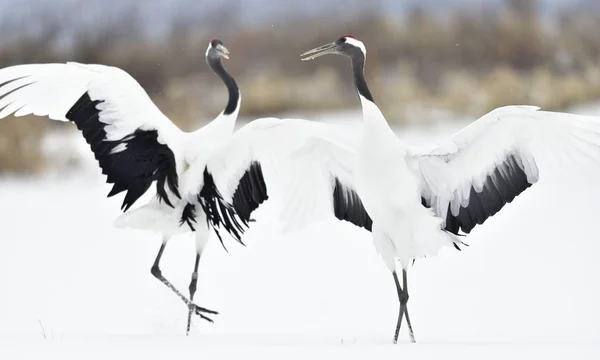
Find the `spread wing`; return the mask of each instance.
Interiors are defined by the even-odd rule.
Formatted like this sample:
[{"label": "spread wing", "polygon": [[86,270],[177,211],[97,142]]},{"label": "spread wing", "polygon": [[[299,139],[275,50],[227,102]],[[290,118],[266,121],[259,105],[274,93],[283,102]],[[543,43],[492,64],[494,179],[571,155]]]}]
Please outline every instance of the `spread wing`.
[{"label": "spread wing", "polygon": [[18,117],[26,115],[47,116],[54,120],[73,122],[81,132],[92,151],[109,183],[114,184],[109,196],[125,191],[126,195],[121,208],[126,210],[149,189],[153,181],[157,181],[157,193],[160,199],[171,205],[167,191],[178,197],[177,152],[177,141],[182,132],[158,109],[135,79],[121,69],[107,66],[67,63],[63,64],[31,64],[14,66],[0,69],[0,119],[12,114]]},{"label": "spread wing", "polygon": [[251,214],[266,200],[272,198],[279,210],[280,220],[294,228],[316,219],[317,215],[327,213],[369,229],[371,222],[352,186],[352,167],[353,155],[332,140],[338,131],[335,126],[299,119],[281,119],[267,118],[253,121],[235,133],[231,140],[211,156],[201,174],[197,174],[198,182],[195,194],[187,198],[191,201],[181,221],[193,227],[195,206],[199,204],[207,215],[207,219],[217,231],[222,228],[239,241],[251,221]]},{"label": "spread wing", "polygon": [[413,156],[418,166],[418,171],[422,177],[422,195],[424,203],[445,221],[445,229],[457,235],[460,230],[468,234],[477,224],[481,224],[533,184],[538,181],[541,168],[575,161],[597,165],[600,158],[600,119],[592,117],[543,111],[531,106],[511,106],[495,109],[430,150],[413,150]]}]

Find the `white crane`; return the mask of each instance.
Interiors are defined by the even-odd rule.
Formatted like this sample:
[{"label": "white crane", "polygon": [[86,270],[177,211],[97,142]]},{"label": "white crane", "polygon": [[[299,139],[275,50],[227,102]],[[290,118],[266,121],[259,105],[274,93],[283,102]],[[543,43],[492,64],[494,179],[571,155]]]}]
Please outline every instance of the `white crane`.
[{"label": "white crane", "polygon": [[[193,301],[196,290],[199,262],[210,233],[209,228],[204,222],[195,228],[196,257],[190,285],[188,299],[163,276],[159,265],[165,246],[172,236],[191,231],[187,226],[180,226],[179,220],[183,209],[188,202],[179,195],[188,192],[186,186],[196,184],[190,180],[197,167],[202,168],[213,150],[230,139],[239,112],[241,100],[239,89],[235,81],[223,67],[222,58],[228,59],[229,51],[219,39],[211,39],[205,55],[208,65],[223,81],[229,93],[228,101],[224,110],[210,123],[198,130],[190,133],[183,132],[158,109],[138,82],[123,70],[115,67],[74,63],[58,64],[35,64],[19,65],[0,69],[0,119],[10,115],[21,116],[28,115],[47,116],[54,120],[74,122],[88,143],[109,183],[114,184],[108,197],[125,192],[122,208],[125,213],[116,220],[116,226],[151,230],[162,234],[163,240],[150,273],[178,295],[189,306],[187,329],[189,334],[192,312],[204,319],[213,322],[208,316],[217,312],[195,305]],[[156,197],[144,206],[127,211],[151,186],[156,181]]]},{"label": "white crane", "polygon": [[[399,298],[399,312],[394,338],[396,344],[404,316],[408,325],[411,342],[415,341],[408,313],[407,267],[416,259],[435,254],[444,246],[458,247],[463,243],[460,238],[494,214],[537,181],[540,174],[538,165],[563,164],[562,160],[586,163],[600,164],[600,118],[542,111],[532,106],[511,106],[495,109],[444,141],[426,149],[411,148],[397,138],[373,100],[364,76],[366,49],[363,43],[348,34],[334,42],[303,53],[305,61],[327,54],[339,54],[350,58],[356,87],[363,109],[363,129],[358,147],[344,140],[344,135],[321,130],[315,132],[313,136],[306,136],[280,161],[290,166],[284,170],[287,179],[277,191],[282,195],[281,216],[292,228],[322,216],[323,211],[371,231],[375,247],[392,274]],[[238,240],[249,224],[251,213],[264,199],[254,194],[267,191],[265,185],[254,180],[251,173],[245,173],[243,169],[260,168],[262,159],[255,157],[237,165],[231,164],[229,178],[212,182],[214,172],[224,176],[217,166],[208,162],[205,174],[212,188],[205,185],[198,199],[214,228],[222,227]],[[400,268],[402,272],[402,285],[399,277]]]},{"label": "white crane", "polygon": [[[459,230],[467,233],[493,215],[539,179],[538,163],[543,159],[551,162],[557,152],[597,166],[600,162],[600,118],[539,111],[538,107],[522,106],[499,108],[489,113],[431,149],[412,149],[397,138],[371,96],[364,75],[366,52],[364,44],[349,34],[334,42],[311,50],[303,54],[305,61],[328,54],[343,55],[351,59],[355,84],[362,106],[364,127],[356,158],[355,179],[356,190],[373,222],[373,235],[376,248],[394,275],[400,302],[399,316],[394,339],[396,343],[404,313],[409,329],[411,340],[415,341],[406,306],[408,295],[406,270],[411,260],[436,254],[442,246],[460,244]],[[398,259],[402,268],[403,286],[398,280],[394,259]]]}]

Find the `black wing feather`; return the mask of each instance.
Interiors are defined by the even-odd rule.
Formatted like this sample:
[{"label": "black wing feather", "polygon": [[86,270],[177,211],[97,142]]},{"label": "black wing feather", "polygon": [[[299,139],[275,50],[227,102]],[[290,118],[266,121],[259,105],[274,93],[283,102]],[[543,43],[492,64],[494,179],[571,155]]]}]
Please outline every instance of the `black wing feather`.
[{"label": "black wing feather", "polygon": [[[159,199],[172,207],[165,189],[165,183],[175,195],[180,198],[178,190],[178,176],[176,170],[175,157],[171,149],[166,145],[158,142],[158,130],[137,130],[119,140],[111,141],[106,140],[106,124],[100,121],[100,111],[96,106],[103,102],[99,100],[92,101],[88,93],[84,93],[67,113],[65,117],[75,123],[84,136],[101,168],[103,174],[107,175],[107,183],[113,184],[113,189],[109,192],[108,197],[113,196],[124,191],[127,192],[121,208],[126,211],[148,190],[153,181],[157,181],[157,195]],[[110,153],[118,146],[125,146],[124,150],[114,153]]]},{"label": "black wing feather", "polygon": [[487,219],[497,213],[499,210],[532,185],[528,182],[526,174],[518,159],[517,155],[511,154],[498,166],[493,171],[486,179],[482,189],[479,193],[472,187],[470,190],[468,206],[464,207],[460,207],[458,215],[454,217],[449,206],[447,213],[445,230],[458,235],[460,230],[468,234],[476,225],[484,223]]},{"label": "black wing feather", "polygon": [[[226,202],[216,186],[211,173],[205,167],[204,174],[204,184],[198,195],[198,201],[206,215],[208,224],[214,229],[223,246],[224,246],[219,230],[222,226],[234,239],[243,244],[241,237],[252,221],[250,217],[253,211],[257,209],[264,201],[268,199],[267,187],[263,175],[261,164],[253,161],[240,179],[232,198],[231,204]],[[193,212],[188,211],[182,215],[181,223],[187,223],[188,225],[195,220]]]},{"label": "black wing feather", "polygon": [[343,185],[338,178],[335,178],[335,183],[332,195],[333,196],[334,214],[338,219],[350,222],[358,227],[362,227],[369,231],[372,231],[372,220],[366,211],[358,194],[350,188]]}]

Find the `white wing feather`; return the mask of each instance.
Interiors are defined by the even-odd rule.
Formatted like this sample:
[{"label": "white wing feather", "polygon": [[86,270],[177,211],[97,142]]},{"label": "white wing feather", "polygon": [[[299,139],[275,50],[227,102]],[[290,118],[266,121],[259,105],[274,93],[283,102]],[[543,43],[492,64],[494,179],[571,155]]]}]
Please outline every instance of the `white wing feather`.
[{"label": "white wing feather", "polygon": [[[216,186],[226,202],[231,202],[240,180],[253,161],[260,162],[264,178],[268,188],[269,202],[276,208],[280,208],[281,220],[294,226],[304,224],[310,219],[314,219],[318,209],[325,209],[331,217],[331,200],[332,178],[330,169],[336,169],[337,176],[347,182],[351,182],[351,165],[346,161],[334,161],[338,158],[331,154],[336,151],[342,152],[351,147],[334,141],[343,139],[338,128],[334,125],[299,119],[262,118],[250,122],[235,133],[229,141],[211,154],[206,166],[212,176]],[[203,186],[203,169],[198,168],[194,170],[193,181],[194,185],[186,195],[190,202],[197,202],[196,196]],[[348,160],[347,156],[342,156],[343,160]]]},{"label": "white wing feather", "polygon": [[[74,109],[72,119],[82,131],[95,156],[107,177],[107,182],[115,184],[109,196],[127,191],[122,207],[126,210],[135,203],[153,181],[157,180],[169,185],[159,191],[160,199],[171,205],[169,194],[179,196],[177,174],[184,166],[184,149],[183,134],[155,105],[137,81],[124,71],[115,67],[74,63],[60,64],[31,64],[14,66],[0,69],[0,119],[13,113],[17,116],[30,115],[47,116],[55,120],[66,121],[70,110]],[[137,131],[156,132],[156,140],[162,147],[144,148],[143,142],[148,133],[140,136],[140,142],[135,142]],[[162,145],[166,146],[173,154],[173,159],[166,155]],[[128,148],[129,144],[137,144],[130,152]],[[97,114],[98,119],[84,118]],[[159,165],[163,171],[157,176]],[[86,107],[95,106],[97,111]],[[154,180],[150,175],[159,177]]]},{"label": "white wing feather", "polygon": [[539,164],[543,164],[542,168],[554,165],[566,164],[573,160],[594,163],[597,167],[600,156],[600,119],[586,116],[542,111],[532,106],[508,106],[495,109],[441,143],[436,148],[425,150],[411,149],[418,171],[422,177],[423,197],[431,200],[432,207],[438,216],[445,217],[449,204],[454,215],[458,213],[459,206],[466,206],[469,202],[469,195],[471,187],[480,193],[488,176],[511,154],[516,156],[527,177],[527,181],[532,184],[539,180]]},{"label": "white wing feather", "polygon": [[345,138],[340,131],[334,133],[320,134],[309,139],[300,147],[293,152],[289,158],[290,167],[286,173],[288,178],[284,182],[288,188],[286,192],[281,190],[282,200],[277,202],[281,216],[285,224],[284,231],[295,231],[311,223],[330,219],[334,217],[333,192],[336,178],[347,189],[354,190],[354,171],[356,159],[356,144]]},{"label": "white wing feather", "polygon": [[111,125],[106,129],[108,140],[118,140],[138,129],[146,130],[155,128],[159,133],[159,141],[163,143],[172,142],[171,138],[178,135],[180,131],[155,105],[137,81],[126,72],[116,67],[82,64],[70,62],[65,64],[35,64],[19,65],[0,69],[0,119],[13,113],[17,116],[30,115],[47,116],[54,120],[67,121],[65,117],[66,113],[84,93],[88,92],[91,99],[105,101],[98,106],[102,111],[99,121]]},{"label": "white wing feather", "polygon": [[[301,146],[309,139],[321,133],[328,131],[328,125],[308,120],[296,119],[261,118],[253,121],[239,129],[229,140],[214,151],[206,162],[206,167],[212,175],[216,185],[226,201],[231,201],[239,180],[253,161],[260,161],[264,171],[270,172],[270,178],[277,179],[282,166],[287,166],[287,157],[295,150]],[[195,194],[202,186],[202,169],[198,169],[194,177],[198,186],[190,191]]]}]

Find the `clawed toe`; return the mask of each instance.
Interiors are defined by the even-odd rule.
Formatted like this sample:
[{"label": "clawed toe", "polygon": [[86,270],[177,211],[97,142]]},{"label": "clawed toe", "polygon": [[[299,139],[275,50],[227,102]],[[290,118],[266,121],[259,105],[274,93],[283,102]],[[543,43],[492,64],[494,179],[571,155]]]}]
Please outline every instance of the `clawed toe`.
[{"label": "clawed toe", "polygon": [[220,314],[217,311],[211,310],[201,307],[197,305],[195,305],[195,310],[198,314],[198,312],[206,313],[216,315]]},{"label": "clawed toe", "polygon": [[214,321],[210,318],[198,312],[195,313],[200,316],[203,319],[211,323],[214,323]]},{"label": "clawed toe", "polygon": [[203,319],[211,323],[215,322],[210,318],[203,314],[207,314],[218,315],[218,312],[201,307],[195,304],[190,304],[190,308],[195,314],[199,316]]}]

